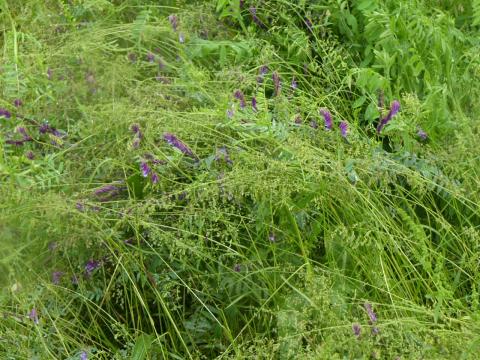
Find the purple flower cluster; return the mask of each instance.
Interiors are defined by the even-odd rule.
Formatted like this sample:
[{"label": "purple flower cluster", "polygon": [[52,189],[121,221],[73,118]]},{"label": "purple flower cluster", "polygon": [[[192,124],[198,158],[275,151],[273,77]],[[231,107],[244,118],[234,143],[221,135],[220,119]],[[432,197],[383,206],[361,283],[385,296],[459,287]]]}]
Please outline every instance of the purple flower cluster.
[{"label": "purple flower cluster", "polygon": [[5,117],[7,119],[11,117],[11,113],[7,110],[3,108],[0,108],[0,117]]},{"label": "purple flower cluster", "polygon": [[377,127],[377,133],[380,133],[382,130],[400,110],[400,102],[396,100],[394,100],[391,105],[389,113],[383,118],[380,121]]},{"label": "purple flower cluster", "polygon": [[33,321],[35,325],[39,324],[39,320],[37,310],[34,308],[33,307],[29,314],[29,319]]},{"label": "purple flower cluster", "polygon": [[418,127],[417,135],[421,141],[426,141],[428,139],[428,135],[423,129],[419,128]]},{"label": "purple flower cluster", "polygon": [[88,278],[89,277],[92,275],[93,271],[100,267],[101,265],[99,261],[93,259],[89,259],[86,264],[85,267],[85,274]]},{"label": "purple flower cluster", "polygon": [[293,91],[294,90],[295,91],[298,87],[298,83],[295,78],[294,76],[291,83],[291,87]]},{"label": "purple flower cluster", "polygon": [[[94,195],[102,202],[108,201],[117,196],[123,191],[127,188],[124,186],[119,186],[119,184],[109,184],[104,186],[103,186],[96,190],[95,189]],[[77,205],[77,210],[78,208],[80,212],[83,208],[79,208]]]},{"label": "purple flower cluster", "polygon": [[332,118],[330,112],[326,109],[321,109],[320,112],[324,119],[325,127],[326,130],[332,130],[333,126]]},{"label": "purple flower cluster", "polygon": [[262,65],[259,70],[259,74],[257,78],[257,83],[259,84],[263,83],[264,78],[266,74],[267,74],[269,70],[267,66],[266,65]]},{"label": "purple flower cluster", "polygon": [[21,99],[15,99],[13,103],[16,108],[17,106],[17,108],[23,105],[23,103]]},{"label": "purple flower cluster", "polygon": [[369,317],[369,322],[372,326],[373,324],[372,333],[375,335],[379,333],[379,330],[375,325],[377,321],[377,316],[374,311],[373,312],[372,306],[370,303],[366,302],[364,305],[365,310],[366,310]]},{"label": "purple flower cluster", "polygon": [[341,133],[341,135],[345,138],[347,137],[348,131],[348,125],[345,121],[341,121],[343,122],[340,122],[339,126]]},{"label": "purple flower cluster", "polygon": [[134,135],[134,138],[132,142],[132,146],[134,149],[138,149],[140,145],[141,140],[143,137],[140,127],[138,124],[135,123],[131,125],[130,129]]},{"label": "purple flower cluster", "polygon": [[264,28],[265,26],[262,21],[258,18],[257,13],[257,9],[255,7],[251,7],[250,6],[249,11],[251,15],[253,20],[259,27]]},{"label": "purple flower cluster", "polygon": [[356,323],[352,325],[352,330],[354,334],[357,338],[359,337],[361,332],[361,328],[360,324],[356,324]]},{"label": "purple flower cluster", "polygon": [[234,93],[234,95],[235,99],[239,100],[240,104],[240,108],[243,109],[246,107],[246,103],[244,95],[242,91],[240,90],[236,90]]},{"label": "purple flower cluster", "polygon": [[252,97],[251,104],[252,104],[252,108],[254,112],[258,112],[257,103],[257,101],[255,97]]},{"label": "purple flower cluster", "polygon": [[52,274],[52,283],[56,285],[59,285],[62,277],[63,277],[64,273],[60,271],[54,271]]},{"label": "purple flower cluster", "polygon": [[195,159],[197,158],[189,147],[175,136],[174,134],[170,133],[165,133],[163,137],[166,142],[170,145],[176,148],[182,152],[184,154],[190,157]]}]

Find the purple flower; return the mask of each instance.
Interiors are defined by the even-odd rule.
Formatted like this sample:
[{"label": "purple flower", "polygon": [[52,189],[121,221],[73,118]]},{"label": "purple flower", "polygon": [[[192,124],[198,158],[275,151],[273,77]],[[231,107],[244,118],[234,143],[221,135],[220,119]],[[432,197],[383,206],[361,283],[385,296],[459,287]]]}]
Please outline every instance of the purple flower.
[{"label": "purple flower", "polygon": [[151,169],[147,163],[145,162],[141,162],[140,167],[141,172],[143,177],[147,177],[151,171]]},{"label": "purple flower", "polygon": [[62,278],[64,273],[60,271],[54,271],[52,274],[52,283],[56,285],[60,284],[61,278]]},{"label": "purple flower", "polygon": [[333,128],[333,124],[332,119],[330,112],[326,109],[321,109],[320,112],[324,119],[325,127],[326,130],[330,130]]},{"label": "purple flower", "polygon": [[89,259],[91,260],[88,260],[85,266],[85,273],[87,277],[91,276],[92,272],[96,269],[100,267],[100,262],[97,261],[93,259]]},{"label": "purple flower", "polygon": [[52,80],[53,76],[53,72],[51,68],[48,68],[47,71],[47,76],[48,80]]},{"label": "purple flower", "polygon": [[255,97],[253,97],[251,102],[253,111],[258,112],[257,103],[257,101]]},{"label": "purple flower", "polygon": [[176,15],[172,14],[168,16],[168,19],[172,27],[175,32],[177,31],[178,21],[178,17]]},{"label": "purple flower", "polygon": [[148,52],[146,56],[147,61],[151,63],[153,63],[155,60],[155,56],[152,52]]},{"label": "purple flower", "polygon": [[241,270],[241,265],[239,264],[235,264],[233,269],[234,269],[235,272],[240,272]]},{"label": "purple flower", "polygon": [[183,44],[184,42],[185,44],[185,37],[183,33],[180,33],[179,36],[179,42]]},{"label": "purple flower", "polygon": [[243,109],[246,107],[246,103],[244,95],[241,90],[236,90],[234,94],[234,97],[238,100],[240,101],[240,108]]},{"label": "purple flower", "polygon": [[263,28],[264,26],[264,25],[261,20],[257,17],[257,9],[254,7],[250,7],[249,10],[250,13],[254,22],[260,27]]},{"label": "purple flower", "polygon": [[44,123],[39,126],[39,132],[42,134],[44,134],[51,131],[51,128],[49,124],[45,123]]},{"label": "purple flower", "polygon": [[318,129],[318,123],[314,120],[313,119],[310,123],[310,126],[314,129]]},{"label": "purple flower", "polygon": [[130,126],[130,130],[135,134],[137,134],[135,135],[141,134],[140,126],[137,124],[135,123]]},{"label": "purple flower", "polygon": [[159,176],[156,172],[152,172],[151,175],[151,180],[153,184],[157,184],[159,181]]},{"label": "purple flower", "polygon": [[269,70],[267,66],[266,65],[262,65],[259,70],[259,74],[257,78],[257,83],[261,84],[263,81],[264,77],[268,72]]},{"label": "purple flower", "polygon": [[298,125],[302,123],[302,119],[301,114],[300,116],[299,114],[295,116],[295,121],[294,119],[295,124],[299,124]]},{"label": "purple flower", "polygon": [[82,351],[80,355],[80,360],[87,360],[87,353],[86,351]]},{"label": "purple flower", "polygon": [[34,160],[35,156],[36,155],[32,152],[34,151],[27,151],[25,155],[29,160]]},{"label": "purple flower", "polygon": [[298,84],[294,76],[291,83],[291,87],[294,91],[295,90],[298,88]]},{"label": "purple flower", "polygon": [[391,105],[390,110],[386,117],[383,118],[380,122],[377,128],[377,133],[380,133],[382,130],[394,116],[398,113],[400,109],[400,105],[399,101],[395,100],[394,100]]},{"label": "purple flower", "polygon": [[352,325],[352,329],[354,334],[357,338],[360,336],[361,331],[361,327],[360,325],[355,323],[355,324]]},{"label": "purple flower", "polygon": [[23,105],[23,103],[21,99],[15,99],[13,103],[16,108],[17,106],[17,108]]},{"label": "purple flower", "polygon": [[11,113],[7,110],[3,108],[0,108],[0,117],[2,117],[2,116],[8,119],[9,118],[11,117]]},{"label": "purple flower", "polygon": [[79,212],[83,212],[85,211],[85,207],[83,203],[79,202],[77,202],[75,206],[76,208]]},{"label": "purple flower", "polygon": [[281,81],[279,76],[277,72],[274,72],[272,75],[272,79],[274,83],[274,92],[275,96],[278,96],[281,90]]},{"label": "purple flower", "polygon": [[24,140],[13,140],[9,139],[11,140],[6,140],[5,143],[11,145],[19,146],[23,146],[24,142]]},{"label": "purple flower", "polygon": [[34,308],[33,307],[29,314],[29,318],[35,323],[33,324],[39,324],[39,320],[37,310]]},{"label": "purple flower", "polygon": [[371,323],[375,323],[377,321],[377,317],[372,308],[372,307],[370,303],[365,303],[364,306],[370,319]]},{"label": "purple flower", "polygon": [[232,118],[234,116],[234,112],[233,109],[228,109],[227,112],[227,116],[228,118]]},{"label": "purple flower", "polygon": [[426,141],[428,137],[428,135],[423,129],[419,128],[417,134],[417,135],[422,141]]},{"label": "purple flower", "polygon": [[269,233],[269,241],[273,243],[276,242],[276,236],[274,232],[273,231]]},{"label": "purple flower", "polygon": [[95,193],[96,196],[100,196],[102,195],[107,194],[111,195],[112,193],[116,193],[120,190],[116,185],[110,184],[108,185],[106,185],[96,190]]},{"label": "purple flower", "polygon": [[373,335],[377,335],[379,332],[379,328],[375,326],[371,328],[373,329],[371,330]]},{"label": "purple flower", "polygon": [[348,129],[348,125],[345,121],[341,121],[343,122],[340,122],[339,126],[341,133],[341,135],[345,138],[347,137]]},{"label": "purple flower", "polygon": [[165,133],[163,137],[166,142],[179,150],[184,154],[195,159],[196,159],[196,156],[195,156],[190,148],[180,140],[173,134],[169,133]]},{"label": "purple flower", "polygon": [[23,127],[18,127],[17,130],[17,132],[23,136],[23,140],[26,141],[31,141],[32,139],[27,133],[25,128]]}]

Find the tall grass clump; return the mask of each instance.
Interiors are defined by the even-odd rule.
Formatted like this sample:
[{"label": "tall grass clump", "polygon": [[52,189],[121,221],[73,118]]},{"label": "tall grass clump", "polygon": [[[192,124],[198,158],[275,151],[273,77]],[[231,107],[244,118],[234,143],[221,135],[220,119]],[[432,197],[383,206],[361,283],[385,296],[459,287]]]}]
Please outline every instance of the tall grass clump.
[{"label": "tall grass clump", "polygon": [[3,46],[0,76],[0,179],[1,291],[0,353],[2,358],[77,359],[293,359],[382,358],[475,359],[479,349],[479,312],[480,208],[477,137],[480,64],[478,54],[478,4],[474,1],[236,1],[85,1],[39,2],[31,0],[24,3],[0,1]]}]

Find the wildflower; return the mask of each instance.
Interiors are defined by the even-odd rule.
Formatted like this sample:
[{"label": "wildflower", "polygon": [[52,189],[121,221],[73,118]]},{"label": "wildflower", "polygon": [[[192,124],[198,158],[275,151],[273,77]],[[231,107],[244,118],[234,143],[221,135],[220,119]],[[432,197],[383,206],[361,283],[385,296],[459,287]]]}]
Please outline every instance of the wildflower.
[{"label": "wildflower", "polygon": [[262,65],[259,70],[259,74],[257,78],[257,83],[261,84],[263,81],[264,77],[268,72],[269,70],[267,66],[266,65]]},{"label": "wildflower", "polygon": [[302,123],[302,119],[301,115],[297,114],[294,121],[296,125],[297,124],[301,124]]},{"label": "wildflower", "polygon": [[341,133],[341,134],[345,139],[347,136],[348,128],[348,124],[344,121],[340,122],[339,126]]},{"label": "wildflower", "polygon": [[9,118],[11,117],[11,113],[7,110],[3,108],[0,108],[0,117],[2,117],[2,116],[8,119]]},{"label": "wildflower", "polygon": [[86,351],[82,351],[80,355],[80,360],[87,360],[87,353]]},{"label": "wildflower", "polygon": [[378,327],[375,326],[371,328],[373,329],[371,330],[373,335],[377,335],[379,332],[380,331]]},{"label": "wildflower", "polygon": [[291,87],[294,91],[295,90],[298,88],[298,84],[294,76],[291,83]]},{"label": "wildflower", "polygon": [[35,156],[36,155],[32,152],[34,151],[27,151],[25,155],[29,160],[34,160]]},{"label": "wildflower", "polygon": [[257,9],[255,7],[251,7],[250,6],[249,11],[251,15],[253,20],[258,26],[263,28],[264,26],[264,25],[261,20],[257,17]]},{"label": "wildflower", "polygon": [[278,96],[280,92],[281,88],[281,81],[279,76],[277,72],[274,72],[272,75],[272,79],[274,83],[274,92],[275,96]]},{"label": "wildflower", "polygon": [[179,36],[179,42],[183,44],[184,42],[185,44],[185,37],[183,33],[180,33]]},{"label": "wildflower", "polygon": [[377,317],[372,308],[372,307],[370,303],[365,303],[364,306],[370,319],[371,323],[375,323],[377,321]]},{"label": "wildflower", "polygon": [[246,103],[244,95],[241,90],[236,90],[234,94],[234,97],[238,100],[240,101],[240,108],[243,109],[246,107]]},{"label": "wildflower", "polygon": [[151,169],[146,162],[141,162],[140,167],[143,177],[147,177],[151,171]]},{"label": "wildflower", "polygon": [[330,112],[326,109],[321,109],[320,112],[324,119],[325,127],[326,130],[330,130],[333,128],[333,124],[332,119]]},{"label": "wildflower", "polygon": [[12,139],[4,141],[8,144],[17,146],[21,146],[25,143],[24,142],[23,140],[10,140]]},{"label": "wildflower", "polygon": [[44,134],[51,131],[51,128],[49,124],[48,123],[44,123],[39,126],[39,132],[42,134]]},{"label": "wildflower", "polygon": [[79,212],[83,212],[85,211],[85,207],[84,204],[80,203],[82,202],[77,202],[75,206],[76,208]]},{"label": "wildflower", "polygon": [[33,307],[29,314],[29,318],[35,323],[33,324],[39,324],[38,314],[36,309],[34,308]]},{"label": "wildflower", "polygon": [[317,129],[318,127],[318,123],[314,120],[313,119],[310,123],[310,125],[313,129]]},{"label": "wildflower", "polygon": [[382,119],[381,120],[377,128],[377,133],[380,133],[382,130],[394,116],[398,113],[400,109],[400,105],[399,101],[396,100],[392,102],[389,113]]},{"label": "wildflower", "polygon": [[234,112],[233,109],[228,109],[227,112],[227,116],[228,118],[232,118],[234,116]]},{"label": "wildflower", "polygon": [[358,338],[360,335],[361,331],[361,327],[360,325],[355,323],[355,324],[352,325],[352,329],[354,333],[354,335]]},{"label": "wildflower", "polygon": [[23,103],[21,99],[15,99],[13,103],[16,108],[17,106],[17,108],[23,105]]},{"label": "wildflower", "polygon": [[92,272],[96,269],[100,267],[100,263],[97,261],[93,259],[89,259],[91,260],[88,260],[85,266],[85,273],[87,277],[91,276]]},{"label": "wildflower", "polygon": [[255,97],[253,97],[251,102],[253,111],[258,112],[257,103],[257,101]]},{"label": "wildflower", "polygon": [[60,284],[61,278],[62,278],[64,273],[60,271],[54,271],[52,274],[52,283],[56,285]]},{"label": "wildflower", "polygon": [[240,272],[241,270],[241,265],[239,264],[235,264],[233,269],[234,269],[235,272]]},{"label": "wildflower", "polygon": [[157,184],[159,181],[159,176],[156,172],[152,172],[151,176],[151,180],[153,184]]},{"label": "wildflower", "polygon": [[132,146],[134,149],[138,149],[140,147],[140,143],[141,141],[139,137],[136,137],[132,142]]},{"label": "wildflower", "polygon": [[169,133],[165,133],[163,137],[165,141],[182,152],[184,154],[193,158],[196,158],[191,149],[174,135],[174,134]]},{"label": "wildflower", "polygon": [[148,52],[146,56],[147,61],[151,63],[153,63],[155,60],[155,56],[152,52]]},{"label": "wildflower", "polygon": [[170,15],[169,15],[168,19],[172,27],[172,28],[175,32],[177,31],[178,21],[178,17],[176,15],[172,14]]},{"label": "wildflower", "polygon": [[33,140],[32,139],[27,133],[25,128],[23,127],[18,127],[17,130],[17,132],[23,136],[23,140],[24,142],[29,141]]},{"label": "wildflower", "polygon": [[96,190],[95,193],[96,196],[100,196],[106,194],[111,194],[119,192],[120,190],[116,185],[110,184],[108,185],[106,185]]},{"label": "wildflower", "polygon": [[428,137],[428,135],[423,129],[419,128],[417,134],[417,135],[422,141],[426,141]]}]

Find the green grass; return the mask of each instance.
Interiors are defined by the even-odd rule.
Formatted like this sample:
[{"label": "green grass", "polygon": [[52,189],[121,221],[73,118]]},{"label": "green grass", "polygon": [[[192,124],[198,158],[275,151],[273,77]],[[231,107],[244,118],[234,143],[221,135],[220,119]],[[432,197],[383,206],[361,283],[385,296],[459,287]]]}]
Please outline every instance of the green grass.
[{"label": "green grass", "polygon": [[[0,0],[2,49],[0,64],[0,107],[13,115],[0,118],[0,236],[2,240],[0,255],[0,357],[7,359],[80,359],[84,351],[92,359],[475,359],[480,347],[479,291],[480,235],[478,121],[480,78],[478,1],[269,1],[257,6],[256,23],[249,9],[254,3],[225,0],[199,2],[130,0],[24,1]],[[401,110],[378,135],[378,119],[385,116],[393,100],[400,100]],[[185,154],[164,140],[165,133],[174,133],[194,154]],[[331,111],[334,123],[331,131],[324,130],[321,108]],[[272,73],[280,75],[282,90],[276,97]],[[10,142],[23,139],[20,126],[33,138],[17,146]],[[364,306],[370,303],[378,319],[373,324]],[[240,89],[246,98],[245,110],[233,94]],[[348,124],[348,135],[343,138],[338,127],[342,120]],[[178,16],[178,29],[173,30],[167,16]],[[261,82],[257,81],[262,65],[269,67]],[[142,162],[152,168],[147,177],[142,176]],[[38,314],[38,324],[28,316],[34,308]],[[418,136],[419,128],[428,133],[427,141]],[[352,325],[361,325],[360,336],[355,336]],[[256,97],[258,111],[252,110],[251,98]],[[40,125],[48,123],[51,129],[40,133]],[[142,136],[132,130],[132,124],[138,124]],[[377,104],[383,95],[383,110]]]}]

